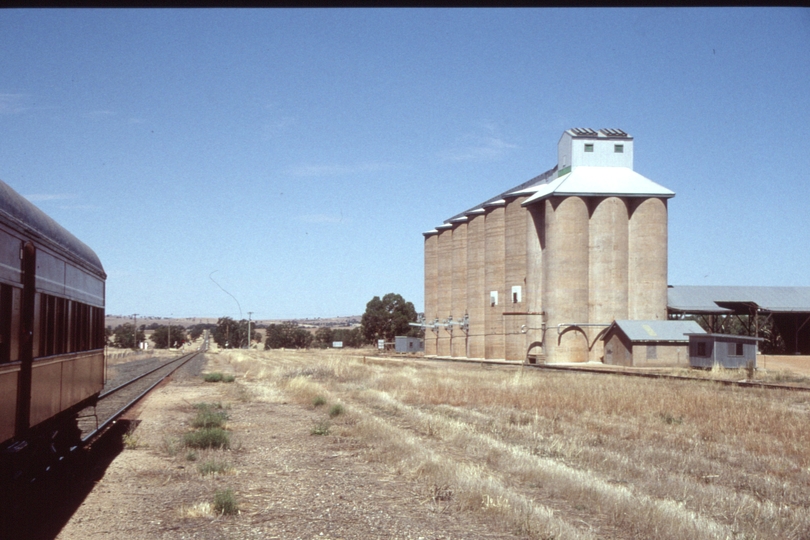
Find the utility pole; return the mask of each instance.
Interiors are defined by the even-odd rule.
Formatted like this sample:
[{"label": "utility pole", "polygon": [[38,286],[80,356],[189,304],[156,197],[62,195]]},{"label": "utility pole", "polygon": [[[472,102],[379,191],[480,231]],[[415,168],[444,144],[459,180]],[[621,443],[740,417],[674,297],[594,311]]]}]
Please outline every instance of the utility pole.
[{"label": "utility pole", "polygon": [[138,348],[137,333],[137,315],[139,314],[135,313],[137,314],[133,314],[134,323],[133,324],[133,348],[136,349]]},{"label": "utility pole", "polygon": [[250,349],[251,339],[251,317],[253,312],[248,311],[249,318],[248,319],[248,330],[247,343],[247,347],[248,351]]}]

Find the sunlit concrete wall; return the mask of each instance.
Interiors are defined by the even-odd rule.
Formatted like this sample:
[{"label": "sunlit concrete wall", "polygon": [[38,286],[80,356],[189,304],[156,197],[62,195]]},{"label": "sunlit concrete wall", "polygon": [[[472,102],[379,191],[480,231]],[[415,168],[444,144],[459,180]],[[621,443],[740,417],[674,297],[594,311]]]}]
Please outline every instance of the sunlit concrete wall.
[{"label": "sunlit concrete wall", "polygon": [[[628,209],[626,200],[616,197],[594,197],[589,200],[591,207],[591,215],[589,223],[589,310],[588,321],[594,324],[603,323],[607,324],[617,319],[627,319],[628,308]],[[608,327],[586,327],[584,330],[591,345],[589,361],[602,361],[604,354],[604,342],[597,337]]]},{"label": "sunlit concrete wall", "polygon": [[485,323],[486,311],[489,307],[489,294],[485,286],[485,233],[486,217],[482,212],[469,217],[467,224],[467,307],[470,325],[468,339],[469,347],[468,358],[485,358]]},{"label": "sunlit concrete wall", "polygon": [[[424,309],[424,317],[429,324],[438,316],[438,267],[437,258],[438,234],[426,233],[424,243],[424,270],[425,274]],[[436,336],[429,328],[425,330],[425,355],[436,355],[437,351],[437,343]]]},{"label": "sunlit concrete wall", "polygon": [[498,205],[488,210],[485,216],[485,289],[487,293],[488,304],[485,315],[485,358],[498,359],[505,359],[504,338],[504,326],[503,315],[505,302],[504,293],[505,248],[504,227],[505,209],[503,205]]},{"label": "sunlit concrete wall", "polygon": [[628,318],[638,320],[666,320],[667,308],[667,203],[665,198],[638,198],[631,200],[628,241]]},{"label": "sunlit concrete wall", "polygon": [[438,303],[438,316],[440,323],[437,345],[437,355],[442,356],[450,356],[450,335],[441,323],[451,315],[452,303],[452,230],[448,227],[439,229],[437,253],[438,279],[438,289],[437,293]]},{"label": "sunlit concrete wall", "polygon": [[528,211],[520,205],[526,197],[520,197],[507,200],[504,217],[504,269],[505,281],[503,286],[504,296],[504,316],[503,320],[504,332],[505,360],[525,360],[527,345],[526,341],[527,323],[526,309],[527,279],[527,238],[526,234]]},{"label": "sunlit concrete wall", "polygon": [[558,324],[584,323],[588,321],[589,271],[589,211],[585,198],[576,197],[552,197],[545,201],[545,232],[546,248],[543,257],[543,305],[547,315],[549,329],[545,341],[547,362],[585,362],[588,357],[588,344],[586,335],[572,327],[563,328],[560,334],[557,329]]},{"label": "sunlit concrete wall", "polygon": [[536,360],[545,361],[545,350],[543,346],[545,316],[542,303],[543,289],[543,253],[545,242],[545,203],[531,205],[526,208],[526,286],[524,302],[527,313],[526,319],[527,321],[526,348],[524,355],[532,354]]},{"label": "sunlit concrete wall", "polygon": [[[452,231],[452,313],[453,321],[458,322],[462,320],[467,308],[468,301],[467,294],[467,222],[461,222],[454,227]],[[467,336],[460,326],[452,325],[450,354],[454,357],[467,357]]]}]

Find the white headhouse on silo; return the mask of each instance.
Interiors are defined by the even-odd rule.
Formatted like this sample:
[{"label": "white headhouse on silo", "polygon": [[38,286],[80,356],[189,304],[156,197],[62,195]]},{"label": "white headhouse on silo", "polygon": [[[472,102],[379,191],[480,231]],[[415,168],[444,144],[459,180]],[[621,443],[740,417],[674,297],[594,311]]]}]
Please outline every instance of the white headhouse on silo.
[{"label": "white headhouse on silo", "polygon": [[558,144],[558,164],[547,172],[446,220],[443,224],[425,233],[425,354],[452,357],[521,360],[528,358],[549,362],[601,361],[603,353],[599,335],[615,320],[644,320],[667,319],[667,200],[675,193],[633,171],[633,138],[622,130],[576,128],[565,131]]}]

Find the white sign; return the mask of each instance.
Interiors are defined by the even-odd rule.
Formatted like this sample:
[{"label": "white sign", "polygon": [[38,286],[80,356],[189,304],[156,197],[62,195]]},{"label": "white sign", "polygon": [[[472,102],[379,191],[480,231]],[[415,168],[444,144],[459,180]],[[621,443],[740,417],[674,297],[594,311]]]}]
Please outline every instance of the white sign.
[{"label": "white sign", "polygon": [[379,339],[378,342],[378,349],[383,350],[384,350],[385,346],[385,342],[384,339]]},{"label": "white sign", "polygon": [[343,342],[341,341],[335,341],[332,343],[332,347],[335,348],[342,348],[343,346]]}]

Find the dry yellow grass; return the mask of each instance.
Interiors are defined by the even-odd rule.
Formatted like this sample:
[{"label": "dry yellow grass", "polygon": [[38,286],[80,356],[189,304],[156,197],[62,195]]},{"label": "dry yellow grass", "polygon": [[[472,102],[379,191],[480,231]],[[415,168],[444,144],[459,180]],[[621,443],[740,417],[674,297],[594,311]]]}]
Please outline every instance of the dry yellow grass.
[{"label": "dry yellow grass", "polygon": [[599,375],[398,360],[377,360],[330,352],[225,351],[240,380],[256,401],[279,393],[308,407],[318,395],[331,404],[340,402],[346,411],[332,433],[362,441],[367,456],[414,480],[431,502],[462,510],[492,513],[519,534],[537,538],[810,538],[810,395],[772,390],[728,388],[706,382],[667,381]]}]

